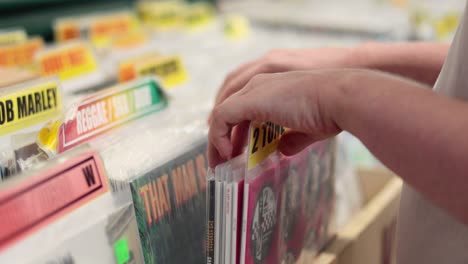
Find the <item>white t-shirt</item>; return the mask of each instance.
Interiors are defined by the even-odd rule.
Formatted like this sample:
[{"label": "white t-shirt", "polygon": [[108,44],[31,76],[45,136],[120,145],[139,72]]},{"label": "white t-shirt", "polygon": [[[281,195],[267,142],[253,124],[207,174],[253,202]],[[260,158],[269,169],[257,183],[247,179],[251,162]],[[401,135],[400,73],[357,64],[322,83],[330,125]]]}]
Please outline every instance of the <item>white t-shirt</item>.
[{"label": "white t-shirt", "polygon": [[[397,264],[460,264],[468,263],[468,227],[455,219],[443,210],[437,207],[416,191],[405,184],[403,190],[398,223],[397,246]],[[445,63],[435,87],[435,91],[448,96],[455,97],[468,101],[468,26],[467,9],[461,22]],[[468,192],[468,180],[466,186]]]}]

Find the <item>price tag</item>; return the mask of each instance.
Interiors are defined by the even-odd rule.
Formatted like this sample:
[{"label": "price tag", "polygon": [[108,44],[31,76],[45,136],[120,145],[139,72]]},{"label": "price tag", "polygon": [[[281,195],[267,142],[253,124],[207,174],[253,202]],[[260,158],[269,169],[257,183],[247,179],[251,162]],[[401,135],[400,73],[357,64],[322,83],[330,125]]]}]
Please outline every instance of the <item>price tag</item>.
[{"label": "price tag", "polygon": [[161,78],[164,87],[171,88],[175,86],[186,82],[188,78],[186,70],[181,60],[178,56],[169,57],[151,60],[136,65],[136,71],[138,76],[150,76],[152,75]]},{"label": "price tag", "polygon": [[437,37],[440,41],[446,38],[455,32],[459,23],[460,19],[460,18],[459,14],[455,13],[449,13],[434,22],[435,29]]},{"label": "price tag", "polygon": [[[59,129],[58,136],[57,152],[61,153],[75,146],[83,143],[96,136],[120,125],[144,116],[148,114],[162,109],[167,106],[167,100],[155,78],[148,77],[129,82],[113,87],[107,89],[81,102],[72,113],[70,117],[66,118]],[[44,142],[49,142],[50,146],[50,141],[44,140]]]},{"label": "price tag", "polygon": [[165,30],[172,29],[178,26],[181,22],[184,10],[182,4],[175,2],[158,2],[143,2],[137,6],[140,13],[143,21],[149,26],[157,30]]},{"label": "price tag", "polygon": [[92,22],[89,29],[89,36],[93,44],[97,47],[103,47],[108,45],[114,36],[125,33],[128,33],[134,30],[138,27],[138,23],[135,17],[129,14],[121,14],[115,15],[101,17]]},{"label": "price tag", "polygon": [[11,89],[12,93],[7,93],[0,95],[0,135],[5,135],[46,121],[55,117],[60,113],[62,105],[59,85],[57,80],[48,78],[38,81],[34,81],[4,89]]},{"label": "price tag", "polygon": [[80,42],[71,43],[63,44],[49,50],[40,52],[37,57],[38,62],[41,74],[44,76],[48,76],[57,74],[62,81],[93,73],[98,70],[96,59],[90,47],[86,43]]},{"label": "price tag", "polygon": [[79,24],[77,20],[68,20],[64,21],[61,21],[57,22],[54,28],[54,32],[56,41],[59,42],[64,42],[70,40],[78,39],[82,37],[82,36]]},{"label": "price tag", "polygon": [[249,35],[250,30],[250,26],[249,22],[246,17],[240,16],[235,16],[233,15],[228,17],[227,16],[224,27],[224,32],[227,37],[231,39],[240,39],[244,38]]},{"label": "price tag", "polygon": [[251,122],[249,131],[248,158],[248,169],[251,169],[255,167],[265,160],[268,156],[277,150],[278,144],[281,137],[287,129],[283,127],[270,122],[261,123],[255,122]]},{"label": "price tag", "polygon": [[104,169],[97,153],[86,149],[80,149],[50,162],[48,166],[38,171],[32,171],[23,176],[19,175],[14,185],[10,184],[7,188],[0,188],[0,228],[0,249],[5,247],[35,231],[100,196],[109,191]]},{"label": "price tag", "polygon": [[187,27],[192,28],[208,24],[208,23],[213,21],[214,11],[212,6],[208,4],[200,3],[196,4],[194,4],[187,6],[184,18],[184,22]]},{"label": "price tag", "polygon": [[0,45],[6,45],[17,44],[25,42],[27,39],[27,35],[25,31],[19,29],[17,30],[0,31]]},{"label": "price tag", "polygon": [[119,63],[118,76],[119,82],[124,82],[135,79],[137,78],[136,65],[137,64],[149,59],[150,60],[161,58],[161,57],[162,56],[155,52],[153,53],[147,53],[125,60],[124,60]]},{"label": "price tag", "polygon": [[113,38],[111,46],[114,48],[123,49],[136,47],[148,42],[149,40],[149,36],[145,32],[139,31],[134,31],[136,32],[132,32],[118,35]]},{"label": "price tag", "polygon": [[44,44],[42,38],[36,37],[38,38],[33,38],[24,42],[15,44],[0,46],[0,66],[12,67],[17,66],[27,66],[33,64],[34,58],[36,52],[43,48]]}]

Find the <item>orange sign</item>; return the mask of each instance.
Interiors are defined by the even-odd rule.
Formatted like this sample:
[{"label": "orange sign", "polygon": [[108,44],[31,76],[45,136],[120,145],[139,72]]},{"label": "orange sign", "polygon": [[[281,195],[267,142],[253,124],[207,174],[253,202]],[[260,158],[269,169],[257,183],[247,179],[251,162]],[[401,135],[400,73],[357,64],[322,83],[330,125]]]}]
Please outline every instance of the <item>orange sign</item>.
[{"label": "orange sign", "polygon": [[68,45],[42,53],[38,56],[38,60],[42,75],[47,76],[57,74],[59,75],[61,80],[65,80],[94,72],[97,68],[96,61],[88,45],[83,43],[74,43],[76,44]]},{"label": "orange sign", "polygon": [[0,66],[24,66],[32,64],[34,59],[34,54],[44,46],[43,40],[40,38],[33,38],[23,43],[1,46],[0,47]]},{"label": "orange sign", "polygon": [[70,22],[62,22],[56,26],[56,33],[55,31],[56,37],[57,42],[61,42],[69,40],[77,39],[81,37],[80,29],[78,25],[76,23]]}]

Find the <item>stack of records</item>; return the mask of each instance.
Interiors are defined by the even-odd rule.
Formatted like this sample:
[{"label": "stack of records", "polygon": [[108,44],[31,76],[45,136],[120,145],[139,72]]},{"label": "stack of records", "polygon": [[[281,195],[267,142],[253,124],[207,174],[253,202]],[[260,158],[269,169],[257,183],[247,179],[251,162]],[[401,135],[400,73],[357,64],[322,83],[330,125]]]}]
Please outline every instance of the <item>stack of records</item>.
[{"label": "stack of records", "polygon": [[250,130],[250,141],[247,153],[218,166],[209,172],[207,183],[207,250],[206,263],[249,263],[294,263],[299,257],[303,250],[318,252],[331,237],[329,226],[334,205],[334,177],[335,145],[334,140],[319,142],[312,145],[294,156],[288,157],[282,155],[275,150],[284,129],[271,123],[252,123]]}]

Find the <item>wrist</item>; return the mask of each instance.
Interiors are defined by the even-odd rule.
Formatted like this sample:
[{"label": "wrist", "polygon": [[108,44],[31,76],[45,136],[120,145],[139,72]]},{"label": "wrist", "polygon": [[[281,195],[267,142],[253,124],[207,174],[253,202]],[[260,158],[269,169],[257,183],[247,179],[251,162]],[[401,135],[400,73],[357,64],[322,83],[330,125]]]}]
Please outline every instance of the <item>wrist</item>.
[{"label": "wrist", "polygon": [[341,130],[349,130],[349,120],[353,120],[355,118],[353,110],[356,103],[365,91],[358,84],[363,84],[364,78],[368,72],[368,70],[356,69],[346,70],[346,73],[342,75],[333,88],[334,89],[328,89],[325,104],[327,105],[330,118],[336,126]]}]

